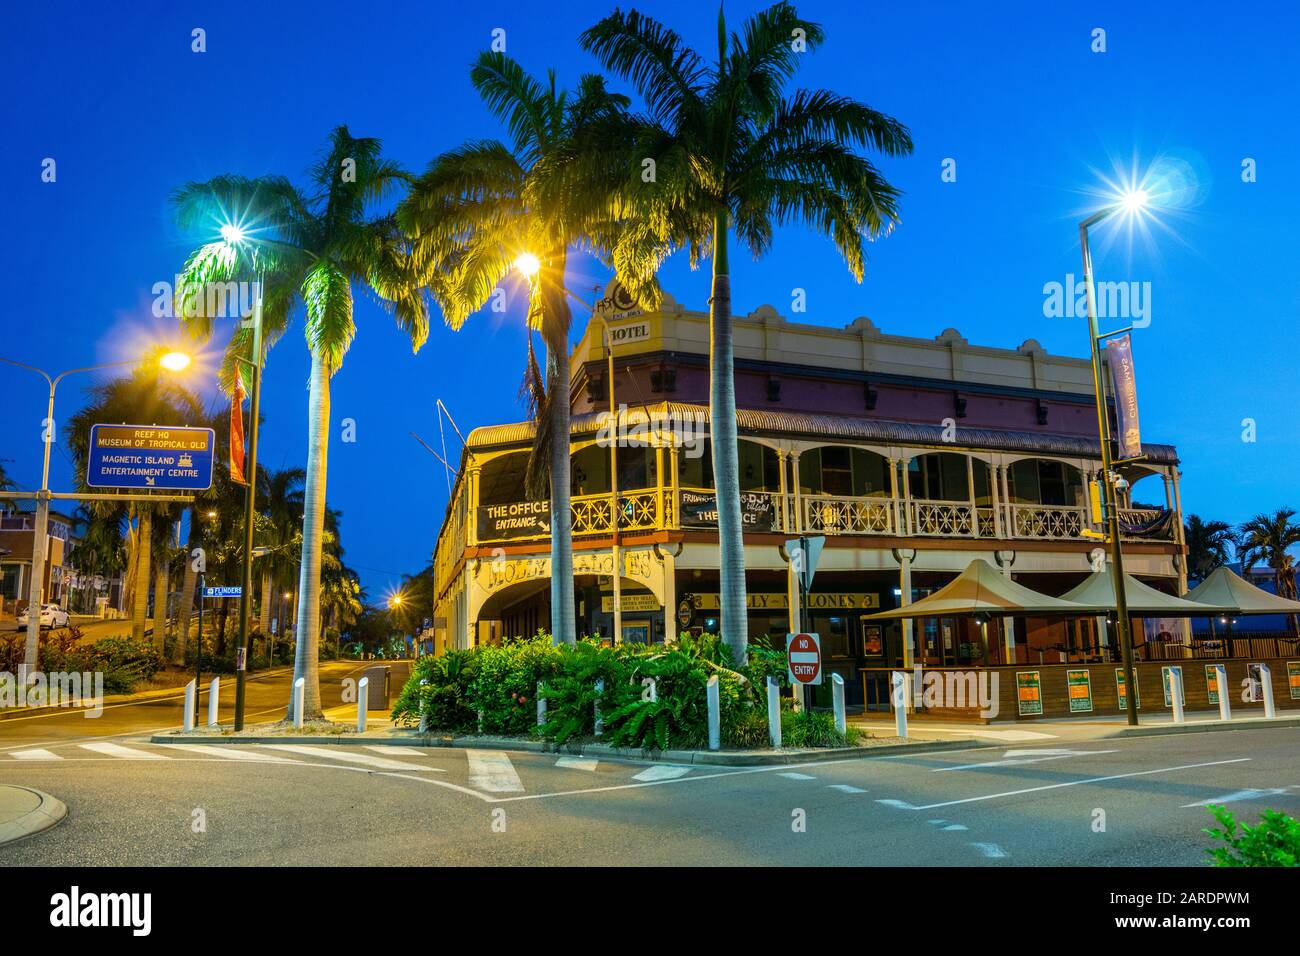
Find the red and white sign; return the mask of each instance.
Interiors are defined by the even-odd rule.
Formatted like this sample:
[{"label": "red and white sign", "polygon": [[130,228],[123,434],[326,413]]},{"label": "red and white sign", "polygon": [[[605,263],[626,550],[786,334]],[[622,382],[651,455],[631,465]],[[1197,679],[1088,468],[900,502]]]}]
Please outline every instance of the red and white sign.
[{"label": "red and white sign", "polygon": [[792,634],[787,634],[788,675],[792,684],[809,685],[821,685],[822,679],[820,640],[817,634]]}]

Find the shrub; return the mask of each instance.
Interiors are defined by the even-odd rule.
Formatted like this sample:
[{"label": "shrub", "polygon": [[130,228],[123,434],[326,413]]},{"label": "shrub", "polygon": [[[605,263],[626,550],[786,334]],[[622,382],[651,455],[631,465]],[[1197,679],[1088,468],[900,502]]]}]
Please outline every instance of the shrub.
[{"label": "shrub", "polygon": [[856,732],[842,733],[836,729],[832,713],[806,709],[801,711],[783,708],[781,718],[783,747],[800,748],[840,747],[851,745],[850,734],[856,739]]},{"label": "shrub", "polygon": [[394,721],[405,724],[418,723],[422,716],[426,718],[429,729],[458,733],[468,732],[475,728],[477,720],[476,712],[469,702],[469,688],[475,676],[477,657],[474,650],[452,650],[439,657],[425,656],[418,659],[412,669],[411,675],[394,705],[391,716]]},{"label": "shrub", "polygon": [[546,681],[555,673],[558,654],[549,637],[540,631],[532,639],[507,640],[498,645],[486,645],[478,648],[474,677],[469,688],[469,703],[481,716],[481,732],[489,734],[529,734],[536,730],[536,699],[538,683]]},{"label": "shrub", "polygon": [[593,640],[585,639],[572,646],[562,645],[557,648],[555,671],[544,683],[542,694],[547,703],[547,723],[539,729],[542,737],[563,743],[576,736],[581,737],[594,735],[595,704],[599,698],[605,708],[608,693],[597,690],[597,682],[603,680],[605,689],[613,689],[625,671],[623,663],[612,647]]},{"label": "shrub", "polygon": [[1278,811],[1266,810],[1261,814],[1259,823],[1254,827],[1237,823],[1231,812],[1222,805],[1209,805],[1206,809],[1214,815],[1221,828],[1205,828],[1204,832],[1222,841],[1227,845],[1207,849],[1218,867],[1300,867],[1300,821]]}]

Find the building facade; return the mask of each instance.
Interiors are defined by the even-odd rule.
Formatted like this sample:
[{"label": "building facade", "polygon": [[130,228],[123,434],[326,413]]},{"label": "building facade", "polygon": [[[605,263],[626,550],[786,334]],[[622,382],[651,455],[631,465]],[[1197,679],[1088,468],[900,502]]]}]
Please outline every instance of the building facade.
[{"label": "building facade", "polygon": [[[735,368],[750,637],[781,640],[792,625],[787,542],[801,536],[826,536],[801,625],[820,634],[828,670],[843,674],[851,702],[872,706],[890,667],[1060,663],[1107,656],[1105,622],[1015,619],[990,641],[965,622],[943,620],[882,624],[864,616],[931,593],[980,556],[1031,588],[1059,596],[1091,572],[1098,548],[1087,507],[1088,483],[1101,468],[1090,361],[1050,355],[1033,339],[1012,350],[972,345],[951,328],[930,339],[885,334],[864,316],[840,328],[795,323],[766,306],[735,320]],[[718,622],[719,556],[709,430],[708,314],[685,309],[667,297],[659,312],[641,312],[612,288],[570,358],[574,579],[579,634],[633,641],[672,641],[682,629],[715,630]],[[437,650],[549,630],[549,504],[524,494],[524,473],[534,429],[528,422],[476,428],[468,437],[435,554]],[[1144,461],[1123,466],[1122,512],[1127,572],[1174,594],[1185,590],[1178,457],[1170,445],[1143,443]],[[620,576],[622,635],[613,635],[614,567]],[[613,340],[614,408],[609,407],[609,337]],[[1148,627],[1185,630],[1185,623],[1146,622]]]}]

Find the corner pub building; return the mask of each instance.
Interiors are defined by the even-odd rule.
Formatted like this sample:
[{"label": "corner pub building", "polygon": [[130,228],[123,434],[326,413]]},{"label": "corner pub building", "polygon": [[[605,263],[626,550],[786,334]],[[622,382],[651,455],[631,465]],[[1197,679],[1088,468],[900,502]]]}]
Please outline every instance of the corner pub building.
[{"label": "corner pub building", "polygon": [[[840,328],[795,323],[766,305],[735,321],[735,370],[750,639],[772,636],[781,646],[789,627],[787,564],[782,544],[799,535],[825,535],[825,545],[807,603],[805,627],[820,634],[826,669],[844,677],[849,705],[886,709],[888,669],[1103,664],[1119,660],[1105,620],[1020,617],[992,624],[984,636],[971,620],[868,621],[863,616],[932,593],[980,557],[1027,587],[1058,597],[1091,573],[1098,541],[1088,538],[1087,482],[1101,471],[1090,361],[1050,355],[1033,339],[1012,350],[972,345],[952,328],[930,339],[885,334],[863,316]],[[659,312],[639,311],[614,282],[570,359],[572,514],[577,634],[642,642],[673,641],[682,630],[714,631],[719,619],[719,554],[709,441],[708,315],[665,299]],[[549,505],[523,493],[531,423],[479,427],[469,434],[435,553],[435,652],[549,630]],[[1171,445],[1144,444],[1145,460],[1121,468],[1129,487],[1121,491],[1126,571],[1171,595],[1186,591],[1177,453]],[[1192,640],[1186,620],[1136,622],[1135,642],[1153,647]],[[622,635],[612,635],[614,553],[621,577]],[[606,322],[613,340],[615,415],[609,415]],[[1117,711],[1113,679],[1106,708],[1099,666],[1092,679],[1100,710]],[[617,507],[611,493],[609,441],[616,437]],[[1159,672],[1138,677],[1139,688],[1159,688]]]}]

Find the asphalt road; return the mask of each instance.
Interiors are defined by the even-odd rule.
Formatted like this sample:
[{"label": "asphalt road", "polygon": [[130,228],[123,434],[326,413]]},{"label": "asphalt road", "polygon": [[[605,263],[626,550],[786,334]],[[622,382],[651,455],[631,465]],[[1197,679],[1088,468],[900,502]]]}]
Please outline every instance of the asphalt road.
[{"label": "asphalt road", "polygon": [[[668,766],[493,751],[299,745],[184,749],[148,743],[144,731],[175,723],[149,721],[168,712],[139,704],[140,712],[113,718],[134,726],[106,740],[66,726],[71,717],[30,721],[24,730],[0,722],[0,783],[26,784],[55,794],[69,806],[69,816],[59,827],[0,848],[0,865],[275,865],[767,865],[1156,866],[1205,864],[1207,802],[1225,802],[1247,823],[1269,806],[1300,815],[1300,728],[1267,728],[1104,741],[982,746],[936,754],[828,761],[803,766],[742,769]],[[253,709],[283,709],[282,689],[272,683],[249,691]],[[335,686],[348,665],[331,665],[324,685]]]}]

